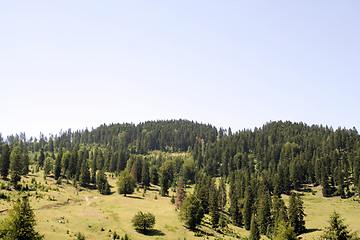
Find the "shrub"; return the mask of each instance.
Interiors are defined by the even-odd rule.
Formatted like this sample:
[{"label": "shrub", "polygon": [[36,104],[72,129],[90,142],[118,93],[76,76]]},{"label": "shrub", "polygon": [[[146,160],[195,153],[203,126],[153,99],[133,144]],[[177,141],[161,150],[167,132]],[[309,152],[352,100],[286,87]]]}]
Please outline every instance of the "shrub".
[{"label": "shrub", "polygon": [[155,224],[155,216],[151,213],[144,213],[141,211],[140,211],[133,217],[132,221],[134,228],[137,230],[144,232],[148,230],[153,228]]}]

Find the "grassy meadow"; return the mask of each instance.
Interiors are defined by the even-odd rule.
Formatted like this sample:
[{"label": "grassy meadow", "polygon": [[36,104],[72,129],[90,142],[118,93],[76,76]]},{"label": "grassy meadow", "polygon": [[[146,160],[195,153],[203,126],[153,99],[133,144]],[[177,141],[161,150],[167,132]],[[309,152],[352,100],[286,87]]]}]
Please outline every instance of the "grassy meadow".
[{"label": "grassy meadow", "polygon": [[[195,233],[185,228],[179,219],[179,213],[170,202],[171,197],[160,197],[158,186],[153,186],[145,194],[142,189],[126,197],[116,193],[116,177],[108,176],[109,183],[113,186],[111,195],[106,196],[99,194],[97,190],[90,190],[81,188],[77,189],[70,184],[63,180],[61,185],[57,185],[52,177],[48,177],[45,182],[43,175],[43,171],[33,174],[29,174],[26,178],[22,178],[29,186],[34,178],[39,186],[37,191],[28,191],[31,195],[30,202],[36,216],[37,223],[36,230],[45,235],[45,239],[76,239],[75,234],[79,232],[85,235],[86,239],[111,239],[114,231],[121,236],[127,235],[132,239],[205,239],[215,239],[216,237],[226,239],[236,239],[235,234],[246,237],[249,233],[244,229],[229,225],[232,234],[225,235],[217,233],[210,229],[210,219],[206,216],[200,229],[204,236],[196,238]],[[319,195],[320,188],[313,187],[309,192],[302,192],[306,216],[306,226],[309,232],[300,236],[304,239],[317,239],[322,233],[323,228],[328,225],[327,221],[332,211],[336,210],[345,220],[351,230],[360,232],[360,203],[353,198],[344,200],[337,197],[331,198],[325,198]],[[131,219],[139,210],[153,213],[156,218],[156,223],[153,231],[146,235],[137,232],[132,228]],[[13,204],[1,198],[0,202],[1,220],[7,216],[7,211]],[[8,195],[12,200],[17,199],[19,192],[3,190],[0,192]],[[189,193],[194,189],[188,188]],[[170,196],[175,193],[170,191]],[[286,202],[288,197],[284,196]]]}]

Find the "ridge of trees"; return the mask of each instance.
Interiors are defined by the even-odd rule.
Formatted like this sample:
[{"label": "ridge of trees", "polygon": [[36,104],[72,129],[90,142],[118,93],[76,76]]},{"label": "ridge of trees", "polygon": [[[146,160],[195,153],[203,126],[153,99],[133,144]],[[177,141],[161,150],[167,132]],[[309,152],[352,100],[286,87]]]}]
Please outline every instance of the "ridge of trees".
[{"label": "ridge of trees", "polygon": [[[309,126],[303,123],[281,122],[271,122],[253,130],[233,131],[184,120],[173,120],[169,121],[151,121],[138,124],[119,124],[103,125],[95,129],[73,132],[69,131],[47,138],[41,135],[39,139],[26,139],[25,134],[8,137],[6,141],[0,141],[0,174],[5,180],[9,175],[15,188],[22,175],[27,175],[30,163],[44,169],[45,177],[53,174],[55,179],[65,178],[86,187],[93,184],[103,194],[110,194],[110,189],[105,172],[117,175],[121,174],[118,182],[120,194],[131,194],[136,184],[147,187],[152,183],[161,186],[161,195],[168,195],[169,189],[188,184],[196,183],[194,194],[185,198],[184,189],[179,202],[184,211],[192,212],[192,204],[200,205],[203,212],[211,215],[211,223],[214,228],[218,228],[227,204],[232,224],[254,231],[254,238],[258,237],[257,232],[270,236],[276,234],[293,237],[305,231],[304,212],[301,199],[294,192],[303,188],[305,184],[321,185],[324,197],[339,196],[346,198],[360,192],[360,137],[356,129],[334,129],[317,125]],[[195,228],[203,214],[199,214],[196,220],[187,217],[184,212],[182,217],[189,228]],[[288,209],[281,198],[282,193],[290,195],[290,204]],[[221,177],[219,188],[215,182],[215,177]],[[226,191],[225,182],[230,185],[229,192]]]}]

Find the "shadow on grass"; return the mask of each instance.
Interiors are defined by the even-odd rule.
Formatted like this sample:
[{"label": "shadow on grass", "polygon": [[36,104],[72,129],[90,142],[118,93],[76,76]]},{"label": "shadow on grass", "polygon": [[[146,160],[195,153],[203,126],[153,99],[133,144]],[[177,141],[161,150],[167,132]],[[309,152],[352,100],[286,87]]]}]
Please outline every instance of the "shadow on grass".
[{"label": "shadow on grass", "polygon": [[125,197],[135,199],[143,199],[141,200],[145,199],[143,197],[133,196],[126,195]]},{"label": "shadow on grass", "polygon": [[312,229],[306,229],[305,233],[313,233],[311,232],[321,231],[321,229],[314,228]]},{"label": "shadow on grass", "polygon": [[[195,234],[199,234],[203,236],[214,236],[214,234],[212,233],[207,232],[199,228],[192,229],[185,225],[183,225],[184,227],[190,231],[194,232]],[[207,227],[203,224],[200,224],[200,226],[202,226]]]},{"label": "shadow on grass", "polygon": [[137,230],[137,232],[138,232],[145,235],[150,236],[162,236],[166,235],[161,231],[156,229],[150,229],[148,230],[144,230],[146,231],[141,230]]},{"label": "shadow on grass", "polygon": [[154,188],[150,188],[150,187],[146,189],[146,191],[157,192],[159,192],[159,189]]}]

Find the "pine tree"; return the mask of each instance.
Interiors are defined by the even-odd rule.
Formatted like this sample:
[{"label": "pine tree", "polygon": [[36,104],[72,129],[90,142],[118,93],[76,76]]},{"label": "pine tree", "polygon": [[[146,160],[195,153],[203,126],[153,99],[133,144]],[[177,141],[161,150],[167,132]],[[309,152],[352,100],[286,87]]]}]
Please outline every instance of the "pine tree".
[{"label": "pine tree", "polygon": [[275,228],[276,229],[278,224],[280,224],[280,222],[288,222],[287,209],[283,200],[280,198],[276,196],[274,197],[273,206],[273,220]]},{"label": "pine tree", "polygon": [[211,217],[211,223],[213,228],[217,228],[218,227],[220,215],[219,210],[219,194],[214,182],[212,180],[211,185],[209,191],[209,213]]},{"label": "pine tree", "polygon": [[258,223],[257,223],[255,215],[252,215],[251,221],[251,225],[250,232],[249,240],[260,240],[260,232]]},{"label": "pine tree", "polygon": [[271,217],[271,197],[268,191],[265,190],[260,198],[259,202],[258,213],[258,219],[260,227],[260,233],[265,235],[270,227],[271,227],[272,220]]},{"label": "pine tree", "polygon": [[110,194],[110,186],[107,180],[107,178],[104,169],[98,171],[96,179],[96,184],[97,188],[101,194],[106,195]]},{"label": "pine tree", "polygon": [[155,185],[158,185],[159,181],[159,178],[157,168],[156,166],[152,166],[150,169],[150,173],[151,183]]},{"label": "pine tree", "polygon": [[[230,182],[230,190],[229,194],[230,202],[229,212],[230,214],[234,225],[241,227],[243,223],[243,216],[242,212],[240,208],[241,205],[240,204],[239,196],[241,192],[241,188],[239,186],[239,182],[236,181],[234,176],[232,176]],[[220,199],[222,196],[223,195],[220,195]],[[221,182],[220,181],[220,186],[221,186]],[[225,187],[225,184],[222,186]],[[221,191],[221,187],[220,187],[219,188]],[[250,226],[250,221],[249,224]]]},{"label": "pine tree", "polygon": [[130,172],[131,175],[135,180],[137,183],[137,171],[135,162],[133,162]]},{"label": "pine tree", "polygon": [[162,196],[168,195],[168,190],[171,185],[174,175],[174,165],[172,161],[168,160],[162,164],[162,165],[160,169],[161,172],[160,177],[160,184],[161,188],[160,192]]},{"label": "pine tree", "polygon": [[[79,182],[80,186],[85,187],[90,183],[90,173],[87,161],[85,159],[82,163],[81,170],[79,178]],[[102,193],[102,194],[106,194],[107,193]],[[104,191],[106,192],[108,190]]]},{"label": "pine tree", "polygon": [[93,155],[91,162],[91,183],[96,184],[96,173],[98,169],[97,168],[96,158]]},{"label": "pine tree", "polygon": [[342,222],[344,221],[337,212],[333,212],[331,216],[329,221],[330,225],[331,226],[327,227],[325,232],[321,237],[321,239],[328,240],[344,240],[359,239],[356,235],[355,233],[351,233],[347,228],[349,227]]},{"label": "pine tree", "polygon": [[62,159],[62,163],[63,173],[66,174],[66,177],[70,177],[69,165],[71,157],[71,153],[68,151],[67,151],[63,154]]},{"label": "pine tree", "polygon": [[179,209],[181,206],[186,197],[186,194],[184,181],[183,177],[180,177],[179,180],[177,189],[176,193],[175,202],[176,209],[177,208]]},{"label": "pine tree", "polygon": [[52,162],[52,161],[51,157],[47,157],[45,160],[44,167],[44,175],[47,176],[48,176],[51,170]]},{"label": "pine tree", "polygon": [[292,192],[290,196],[289,213],[289,221],[291,226],[293,227],[296,234],[299,234],[304,232],[306,228],[305,227],[305,223],[304,219],[305,215],[303,208],[303,203],[299,196],[296,194]]},{"label": "pine tree", "polygon": [[60,147],[59,150],[59,152],[56,158],[56,159],[54,167],[54,177],[56,181],[60,176],[61,174],[61,164],[63,153],[62,147]]},{"label": "pine tree", "polygon": [[38,163],[39,167],[43,167],[45,161],[45,157],[44,150],[42,147],[40,153],[38,160]]},{"label": "pine tree", "polygon": [[220,200],[220,205],[221,211],[225,212],[225,208],[227,200],[226,186],[225,182],[223,178],[222,179],[221,177],[219,186]]},{"label": "pine tree", "polygon": [[196,183],[194,192],[196,197],[200,200],[202,208],[206,214],[209,212],[209,194],[212,183],[211,178],[205,174],[199,173],[196,178]]},{"label": "pine tree", "polygon": [[296,238],[296,233],[294,232],[294,228],[288,223],[282,220],[277,224],[274,235],[274,239],[279,240],[298,240],[297,236]]},{"label": "pine tree", "polygon": [[251,224],[251,218],[253,214],[252,211],[252,207],[253,201],[251,191],[248,186],[245,191],[244,207],[243,214],[244,222],[244,226],[246,230],[250,230]]},{"label": "pine tree", "polygon": [[78,169],[77,170],[78,158],[78,152],[77,147],[73,147],[71,154],[71,157],[69,163],[69,173],[71,178],[75,178],[76,176],[77,171]]},{"label": "pine tree", "polygon": [[35,217],[30,205],[27,197],[23,197],[22,199],[17,201],[13,206],[14,208],[9,211],[9,217],[1,222],[0,227],[0,238],[3,239],[13,240],[14,239],[27,239],[36,240],[43,239],[43,236],[34,230],[34,226],[36,225]]},{"label": "pine tree", "polygon": [[17,187],[17,184],[21,179],[22,166],[21,161],[21,151],[19,146],[17,146],[11,151],[10,158],[10,176],[11,176],[10,180],[14,187]]},{"label": "pine tree", "polygon": [[10,156],[11,152],[10,148],[8,144],[5,144],[2,150],[2,152],[0,160],[0,173],[3,179],[6,179],[9,173],[10,161]]},{"label": "pine tree", "polygon": [[148,161],[144,161],[142,168],[142,173],[141,171],[142,178],[141,176],[141,181],[144,187],[149,187],[150,185],[150,180],[149,165]]},{"label": "pine tree", "polygon": [[183,203],[181,207],[180,216],[182,220],[185,224],[187,226],[191,229],[195,229],[201,222],[203,217],[204,217],[204,212],[201,206],[200,200],[194,195],[190,194],[192,195],[187,196]]},{"label": "pine tree", "polygon": [[29,155],[27,149],[25,149],[22,155],[22,173],[20,174],[24,175],[27,175],[29,171]]}]

